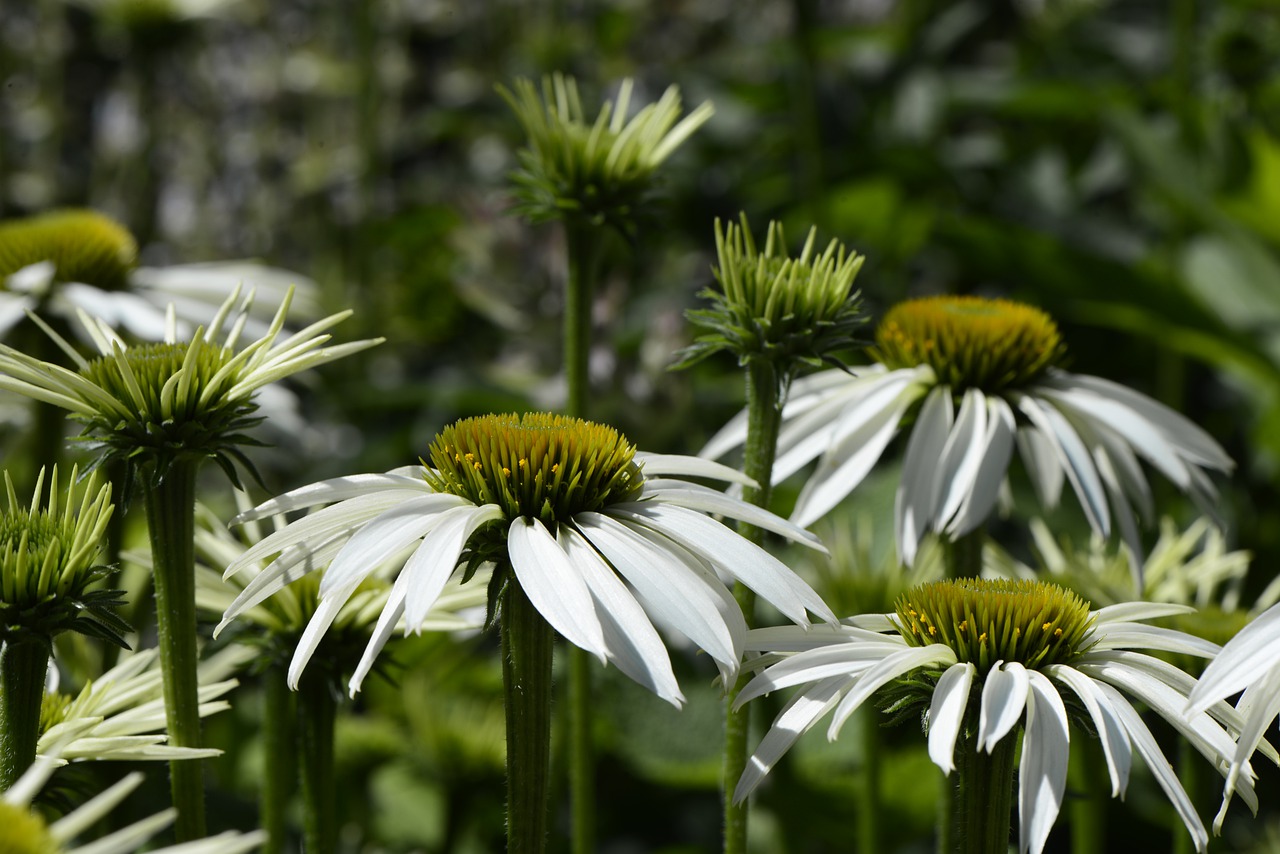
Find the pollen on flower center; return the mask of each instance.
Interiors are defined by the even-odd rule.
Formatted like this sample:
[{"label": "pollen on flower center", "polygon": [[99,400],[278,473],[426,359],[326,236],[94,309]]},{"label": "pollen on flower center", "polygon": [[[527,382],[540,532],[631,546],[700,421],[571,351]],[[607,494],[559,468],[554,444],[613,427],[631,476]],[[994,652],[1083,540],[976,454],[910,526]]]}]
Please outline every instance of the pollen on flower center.
[{"label": "pollen on flower center", "polygon": [[895,605],[899,633],[911,645],[943,644],[950,647],[961,662],[970,662],[984,672],[998,661],[1016,661],[1029,668],[1068,662],[1083,651],[1083,640],[1093,622],[1087,602],[1065,588],[1039,581],[956,579],[920,585],[902,596]]},{"label": "pollen on flower center", "polygon": [[63,849],[57,843],[49,831],[45,822],[28,808],[0,801],[0,850],[7,854],[59,854]]},{"label": "pollen on flower center", "polygon": [[476,504],[497,504],[511,520],[518,516],[536,517],[547,523],[567,521],[572,515],[636,497],[644,480],[639,467],[634,461],[635,447],[612,427],[568,417],[542,413],[485,415],[462,420],[443,430],[432,443],[426,477],[432,488],[466,498]]},{"label": "pollen on flower center", "polygon": [[975,387],[989,392],[1022,385],[1036,379],[1061,359],[1065,351],[1057,325],[1046,313],[1034,307],[1012,301],[968,296],[939,296],[906,301],[889,310],[877,331],[873,356],[892,370],[926,364],[934,369],[939,382],[960,389]]}]

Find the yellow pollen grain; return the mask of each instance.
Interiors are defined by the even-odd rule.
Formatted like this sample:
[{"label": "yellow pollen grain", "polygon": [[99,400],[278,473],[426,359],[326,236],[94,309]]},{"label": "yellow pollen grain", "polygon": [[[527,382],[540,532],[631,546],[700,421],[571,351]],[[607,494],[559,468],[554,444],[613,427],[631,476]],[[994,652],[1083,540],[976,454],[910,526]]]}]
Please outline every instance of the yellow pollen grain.
[{"label": "yellow pollen grain", "polygon": [[935,626],[929,625],[928,629],[930,636],[936,636],[937,631]]},{"label": "yellow pollen grain", "polygon": [[979,637],[979,643],[985,643],[988,637],[987,632],[982,632]]},{"label": "yellow pollen grain", "polygon": [[1052,624],[1050,622],[1046,622],[1042,624],[1042,631],[1046,631],[1046,632],[1050,629]]},{"label": "yellow pollen grain", "polygon": [[1061,638],[1063,634],[1062,628],[1059,628],[1054,630],[1054,638]]}]

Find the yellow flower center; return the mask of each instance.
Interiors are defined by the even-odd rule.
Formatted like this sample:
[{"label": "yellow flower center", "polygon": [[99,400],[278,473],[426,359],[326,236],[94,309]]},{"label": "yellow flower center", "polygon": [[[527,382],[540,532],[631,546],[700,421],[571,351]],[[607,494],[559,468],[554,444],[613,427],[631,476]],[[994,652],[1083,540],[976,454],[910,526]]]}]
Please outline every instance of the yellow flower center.
[{"label": "yellow flower center", "polygon": [[920,585],[902,596],[895,605],[900,635],[915,647],[941,643],[952,648],[959,660],[972,663],[985,672],[997,661],[1016,661],[1029,668],[1068,662],[1084,651],[1083,642],[1093,622],[1088,603],[1069,590],[1045,582],[971,579],[956,579]]},{"label": "yellow flower center", "polygon": [[27,808],[0,801],[0,854],[58,854],[63,850],[52,837],[45,822],[37,815]]},{"label": "yellow flower center", "polygon": [[635,449],[619,432],[608,426],[558,415],[530,413],[481,416],[460,421],[440,432],[430,447],[427,480],[434,489],[466,498],[476,504],[497,504],[510,520],[518,516],[538,517],[547,523],[564,522],[577,513],[601,509],[610,504],[635,498],[644,480],[634,459]]},{"label": "yellow flower center", "polygon": [[906,301],[889,310],[877,331],[873,357],[891,369],[930,365],[940,382],[958,389],[974,387],[990,392],[1023,385],[1036,379],[1060,360],[1065,351],[1057,325],[1047,314],[1031,306],[1006,300],[966,296],[939,296]]},{"label": "yellow flower center", "polygon": [[0,223],[0,279],[24,267],[46,261],[54,262],[56,280],[82,282],[106,289],[122,289],[126,287],[128,274],[137,264],[137,245],[132,235],[114,220],[90,210],[66,210]]}]

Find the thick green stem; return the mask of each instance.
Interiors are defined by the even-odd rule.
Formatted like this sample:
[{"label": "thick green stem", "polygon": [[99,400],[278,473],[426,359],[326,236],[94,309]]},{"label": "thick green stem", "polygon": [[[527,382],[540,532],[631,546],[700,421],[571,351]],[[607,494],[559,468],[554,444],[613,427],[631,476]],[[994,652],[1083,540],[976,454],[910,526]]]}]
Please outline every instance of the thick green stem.
[{"label": "thick green stem", "polygon": [[541,854],[546,848],[548,820],[553,631],[513,579],[505,589],[501,621],[501,632],[505,701],[507,754],[507,854]]},{"label": "thick green stem", "polygon": [[328,678],[320,669],[313,668],[313,672],[304,675],[300,683],[297,701],[297,722],[301,791],[304,810],[304,851],[308,854],[332,854],[336,849],[336,796],[334,770],[334,733],[337,702]]},{"label": "thick green stem", "polygon": [[46,645],[33,639],[6,644],[0,650],[0,792],[9,789],[34,761],[39,734],[40,715],[44,692],[49,653]]},{"label": "thick green stem", "polygon": [[[1073,854],[1094,854],[1105,849],[1106,833],[1106,797],[1109,792],[1109,781],[1100,748],[1090,738],[1073,739],[1069,762],[1069,787],[1073,795],[1069,812],[1071,828],[1071,847]],[[1183,826],[1178,819],[1179,829]]]},{"label": "thick green stem", "polygon": [[[177,459],[157,482],[151,471],[145,501],[153,559],[158,634],[169,744],[186,747],[201,747],[197,675],[198,658],[193,540],[197,462]],[[178,814],[174,829],[179,843],[206,836],[202,760],[183,759],[170,762],[172,799]]]},{"label": "thick green stem", "polygon": [[[772,494],[772,473],[781,418],[778,379],[774,365],[765,359],[753,359],[748,363],[746,378],[748,426],[744,452],[744,472],[758,484],[744,488],[744,500],[756,506],[767,508]],[[733,792],[745,768],[751,709],[750,703],[735,713],[732,706],[748,679],[744,673],[726,694],[725,737],[722,768],[724,831],[723,851],[727,854],[745,854],[747,843],[749,804],[734,805]],[[734,595],[748,623],[753,622],[756,594],[740,583],[734,585]],[[763,530],[743,524],[739,533],[756,544],[763,540]]]},{"label": "thick green stem", "polygon": [[295,712],[293,693],[288,689],[285,664],[278,663],[271,666],[264,675],[263,694],[262,734],[265,752],[262,786],[260,793],[261,825],[268,837],[261,854],[283,854],[287,849],[288,822],[287,811],[297,777],[294,722]]},{"label": "thick green stem", "polygon": [[[563,335],[564,365],[567,383],[566,415],[581,418],[587,417],[589,390],[589,357],[591,341],[591,309],[598,255],[597,246],[600,235],[586,225],[567,221],[565,227],[568,274],[566,285]],[[572,823],[571,854],[591,854],[594,850],[595,785],[591,687],[592,666],[590,653],[570,645],[568,681],[569,751],[569,780]]]},{"label": "thick green stem", "polygon": [[973,531],[954,540],[946,542],[944,556],[947,578],[977,578],[981,576],[983,565],[983,545],[985,537],[985,526],[980,526]]},{"label": "thick green stem", "polygon": [[857,825],[855,829],[859,854],[880,854],[883,850],[879,841],[879,817],[882,803],[879,794],[882,729],[879,725],[879,711],[871,706],[865,705],[854,714],[862,742],[863,763],[858,798]]},{"label": "thick green stem", "polygon": [[977,729],[977,713],[972,712],[966,726],[967,734],[957,747],[955,806],[954,820],[959,854],[1008,854],[1017,734],[1010,732],[998,743],[990,754],[975,749],[974,734]]}]

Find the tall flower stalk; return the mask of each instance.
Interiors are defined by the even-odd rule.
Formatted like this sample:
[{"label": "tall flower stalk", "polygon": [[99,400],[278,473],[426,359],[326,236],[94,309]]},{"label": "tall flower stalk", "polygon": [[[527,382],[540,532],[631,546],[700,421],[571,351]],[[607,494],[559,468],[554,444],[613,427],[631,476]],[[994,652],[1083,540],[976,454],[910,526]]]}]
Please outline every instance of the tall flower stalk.
[{"label": "tall flower stalk", "polygon": [[[48,326],[44,327],[76,367],[71,371],[0,345],[0,387],[61,407],[84,426],[84,440],[99,453],[98,462],[121,459],[126,465],[126,482],[142,481],[149,527],[168,728],[173,745],[196,748],[201,746],[196,664],[198,659],[193,548],[196,476],[201,463],[211,458],[238,484],[237,466],[253,470],[240,447],[256,443],[244,432],[256,424],[254,393],[266,385],[310,367],[362,350],[378,342],[364,341],[329,347],[324,330],[343,320],[350,312],[332,315],[291,336],[281,336],[290,301],[287,295],[264,336],[237,350],[253,295],[241,300],[238,288],[224,303],[207,329],[198,329],[189,340],[179,341],[176,313],[170,308],[164,342],[130,347],[105,323],[80,312],[80,321],[101,355],[88,361]],[[171,763],[171,790],[178,813],[175,830],[180,840],[197,839],[205,834],[202,763],[187,761]]]},{"label": "tall flower stalk", "polygon": [[[859,296],[852,284],[865,259],[832,240],[823,253],[815,253],[816,228],[811,230],[800,255],[789,257],[781,224],[770,222],[763,252],[756,245],[744,213],[740,225],[715,223],[717,266],[712,270],[723,291],[705,290],[702,295],[714,303],[711,309],[689,311],[688,318],[705,333],[682,353],[676,367],[686,367],[722,350],[736,356],[745,373],[747,407],[743,471],[754,483],[744,488],[744,501],[765,509],[769,508],[782,407],[790,382],[803,367],[833,360],[837,351],[852,345],[854,330],[863,322]],[[748,807],[731,800],[730,781],[740,778],[746,762],[749,709],[735,709],[735,700],[744,683],[727,684],[723,764],[724,794],[724,852],[736,854],[746,851]],[[755,612],[755,594],[739,583],[733,593],[749,622]],[[741,527],[742,535],[755,543],[763,543],[765,531],[748,524]]]},{"label": "tall flower stalk", "polygon": [[[514,92],[498,87],[520,120],[528,138],[519,154],[521,168],[513,175],[518,211],[532,222],[555,220],[563,222],[567,273],[563,327],[563,357],[567,386],[566,415],[588,418],[592,302],[602,246],[612,229],[632,237],[639,221],[648,215],[656,184],[655,171],[714,111],[707,102],[682,119],[678,88],[669,87],[658,102],[646,106],[628,120],[632,80],[623,80],[616,103],[605,101],[595,122],[588,122],[573,78],[557,74],[543,80],[541,98],[531,80],[517,79]],[[576,648],[569,650],[569,726],[570,782],[573,824],[571,843],[574,854],[590,854],[594,849],[594,752],[591,736],[591,662],[586,653]]]}]

